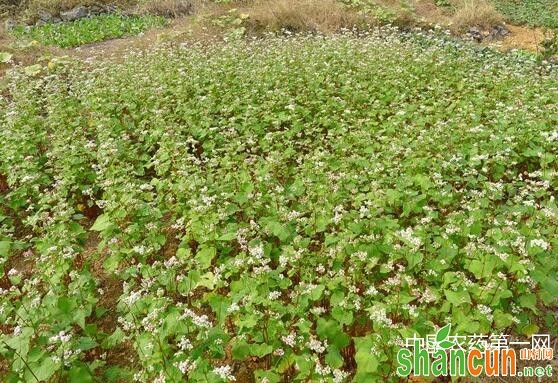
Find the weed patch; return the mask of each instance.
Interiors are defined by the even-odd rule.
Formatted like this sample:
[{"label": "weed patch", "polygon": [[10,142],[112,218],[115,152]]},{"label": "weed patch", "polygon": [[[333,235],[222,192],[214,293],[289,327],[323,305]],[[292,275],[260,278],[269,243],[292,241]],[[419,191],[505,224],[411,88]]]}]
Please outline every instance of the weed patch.
[{"label": "weed patch", "polygon": [[74,47],[86,44],[132,35],[137,35],[151,28],[166,25],[166,21],[164,17],[147,15],[137,16],[129,16],[109,14],[79,20],[65,23],[49,23],[44,25],[28,27],[20,26],[16,27],[12,32],[15,36],[37,41],[45,45],[55,45],[63,48]]}]

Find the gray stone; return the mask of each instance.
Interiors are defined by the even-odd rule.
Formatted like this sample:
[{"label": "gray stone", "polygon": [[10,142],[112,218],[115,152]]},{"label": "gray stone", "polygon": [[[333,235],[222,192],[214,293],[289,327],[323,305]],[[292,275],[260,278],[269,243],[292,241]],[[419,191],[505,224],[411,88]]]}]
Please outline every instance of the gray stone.
[{"label": "gray stone", "polygon": [[89,16],[89,11],[86,7],[82,6],[78,6],[68,11],[60,13],[60,18],[64,21],[74,21]]},{"label": "gray stone", "polygon": [[481,42],[484,38],[484,36],[481,30],[477,27],[470,27],[467,34],[472,40],[479,42]]},{"label": "gray stone", "polygon": [[5,20],[4,25],[5,30],[9,32],[10,31],[14,29],[17,25],[17,24],[13,19],[9,18]]},{"label": "gray stone", "polygon": [[38,12],[38,21],[42,21],[43,23],[47,23],[52,21],[53,19],[53,15],[47,11],[41,10]]},{"label": "gray stone", "polygon": [[89,7],[89,15],[93,16],[94,15],[100,15],[105,13],[105,9],[103,7],[96,5],[92,5],[94,6]]},{"label": "gray stone", "polygon": [[489,34],[489,38],[493,40],[499,40],[503,38],[509,34],[509,31],[505,26],[499,25],[491,29],[490,33]]}]

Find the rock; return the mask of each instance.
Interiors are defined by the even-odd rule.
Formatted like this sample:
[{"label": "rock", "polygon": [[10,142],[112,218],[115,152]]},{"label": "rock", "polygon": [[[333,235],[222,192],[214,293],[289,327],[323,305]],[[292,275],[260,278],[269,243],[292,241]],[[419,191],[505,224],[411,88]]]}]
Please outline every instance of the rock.
[{"label": "rock", "polygon": [[118,12],[118,8],[116,6],[107,4],[108,5],[101,6],[103,9],[103,13],[114,13]]},{"label": "rock", "polygon": [[95,16],[103,14],[107,12],[105,8],[101,6],[97,5],[92,5],[94,6],[89,7],[89,15],[91,16]]},{"label": "rock", "polygon": [[467,34],[472,40],[479,42],[480,42],[483,40],[484,36],[481,30],[477,27],[470,27]]},{"label": "rock", "polygon": [[69,11],[63,12],[60,13],[60,18],[64,21],[74,21],[89,16],[89,11],[86,7],[82,6],[79,6],[74,8]]},{"label": "rock", "polygon": [[38,12],[38,21],[45,23],[51,22],[53,19],[53,15],[47,11],[41,10]]},{"label": "rock", "polygon": [[13,19],[9,18],[5,20],[4,25],[5,30],[9,32],[10,31],[14,29],[17,25],[17,24]]},{"label": "rock", "polygon": [[509,34],[509,30],[504,26],[502,25],[498,25],[491,29],[490,33],[489,34],[489,38],[493,40],[499,40],[503,38]]}]

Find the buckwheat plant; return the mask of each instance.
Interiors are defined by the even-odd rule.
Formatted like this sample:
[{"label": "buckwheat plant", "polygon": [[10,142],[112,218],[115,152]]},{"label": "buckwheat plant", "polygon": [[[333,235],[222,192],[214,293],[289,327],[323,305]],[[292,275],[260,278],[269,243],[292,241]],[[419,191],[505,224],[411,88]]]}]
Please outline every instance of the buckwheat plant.
[{"label": "buckwheat plant", "polygon": [[270,37],[260,40],[212,44],[161,44],[146,52],[130,51],[123,60],[71,61],[30,72],[18,67],[8,77],[9,87],[0,97],[0,327],[0,375],[3,382],[69,381],[74,382],[244,382],[254,378],[259,382],[396,382],[394,355],[407,336],[426,335],[450,322],[458,334],[556,332],[555,310],[558,294],[558,209],[555,198],[558,186],[558,74],[550,64],[541,69],[534,60],[455,42],[435,32],[402,34],[385,27],[358,35]]}]

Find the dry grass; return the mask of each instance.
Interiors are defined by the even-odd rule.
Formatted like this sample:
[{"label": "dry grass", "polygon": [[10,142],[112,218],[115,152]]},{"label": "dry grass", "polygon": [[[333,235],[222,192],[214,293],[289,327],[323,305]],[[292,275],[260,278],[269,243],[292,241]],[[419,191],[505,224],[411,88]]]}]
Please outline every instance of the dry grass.
[{"label": "dry grass", "polygon": [[430,24],[449,25],[451,15],[450,15],[447,9],[437,6],[434,0],[415,0],[412,2],[417,17],[420,22]]},{"label": "dry grass", "polygon": [[157,1],[148,1],[140,5],[139,7],[142,12],[148,13],[153,15],[162,16],[169,18],[174,18],[189,15],[193,13],[196,5],[193,1],[189,0],[159,0]]},{"label": "dry grass", "polygon": [[503,17],[496,9],[494,5],[485,0],[458,0],[456,3],[456,11],[451,20],[453,29],[457,32],[462,32],[471,27],[478,27],[482,29],[487,29],[503,23]]},{"label": "dry grass", "polygon": [[338,2],[333,0],[278,0],[270,2],[259,1],[244,11],[249,14],[248,25],[249,32],[256,32],[269,31],[276,32],[282,30],[288,30],[292,32],[302,32],[306,31],[310,32],[331,33],[338,31],[343,28],[361,27],[372,21],[364,16],[351,11]]}]

